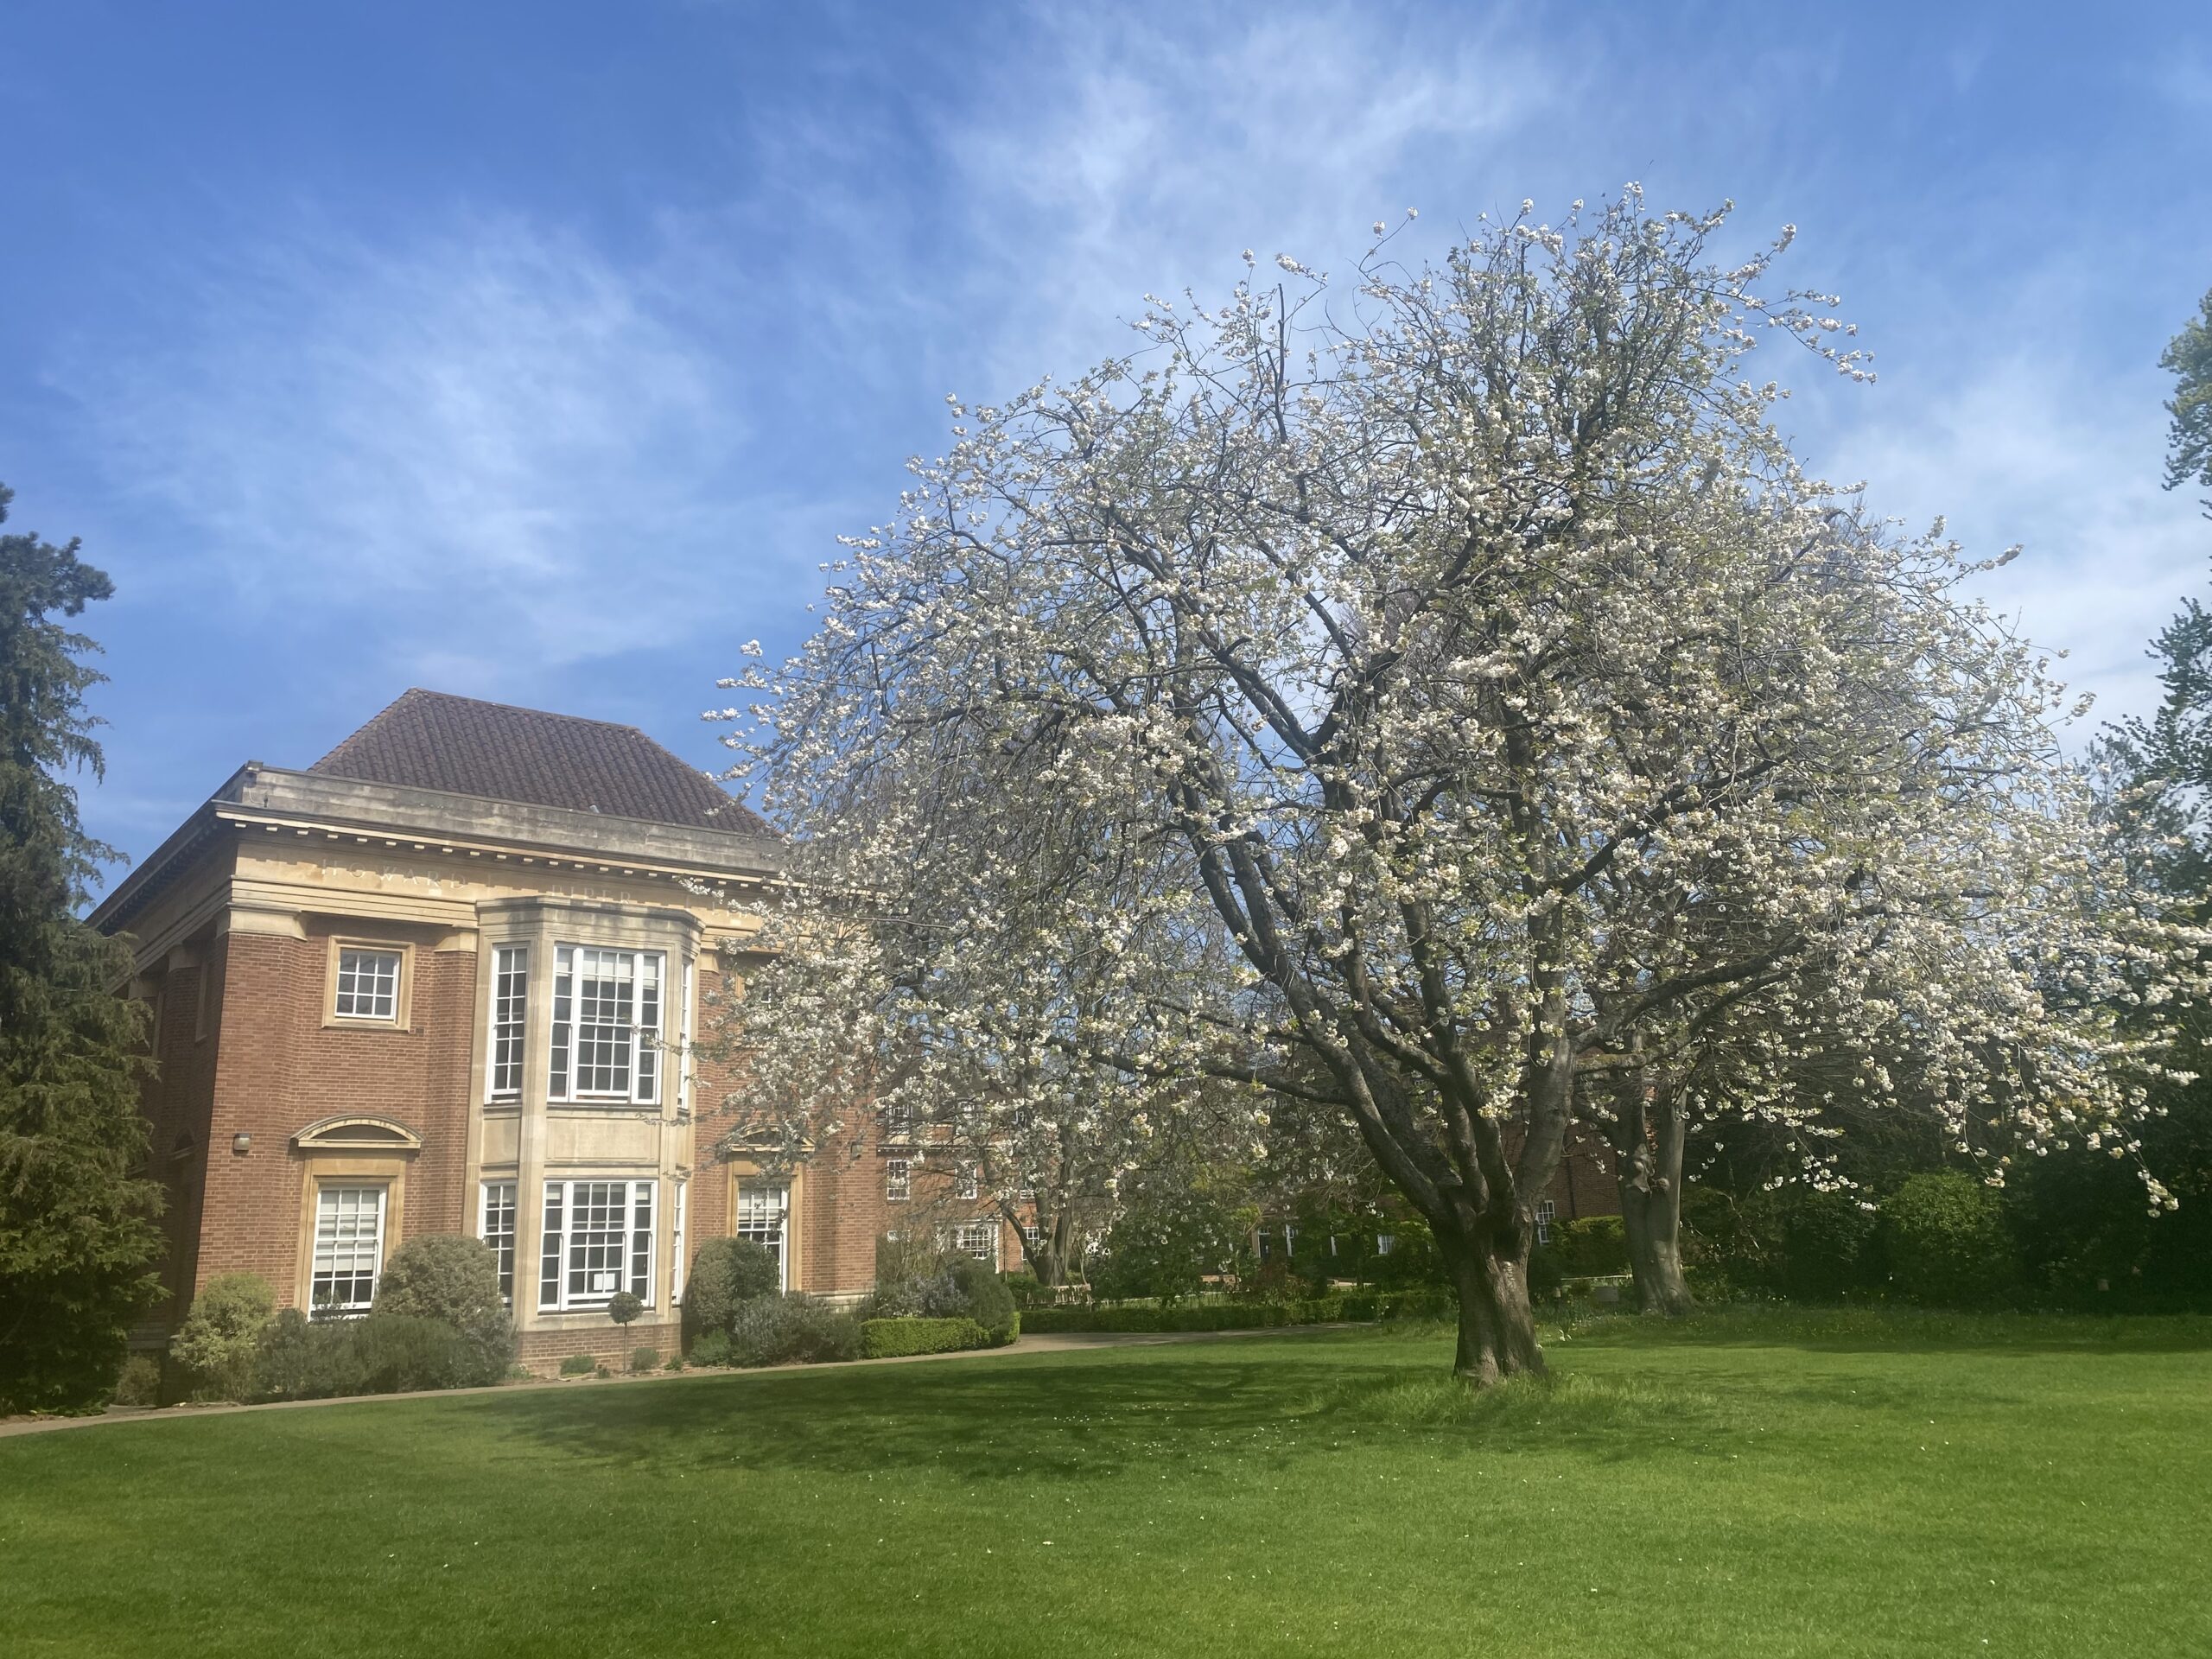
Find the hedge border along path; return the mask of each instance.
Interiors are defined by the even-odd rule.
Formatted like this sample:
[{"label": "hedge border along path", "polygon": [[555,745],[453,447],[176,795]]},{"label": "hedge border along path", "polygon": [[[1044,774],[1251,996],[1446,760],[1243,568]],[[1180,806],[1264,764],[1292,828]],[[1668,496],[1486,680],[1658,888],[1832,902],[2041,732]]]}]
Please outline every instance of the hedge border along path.
[{"label": "hedge border along path", "polygon": [[996,1341],[982,1324],[968,1317],[938,1318],[899,1317],[861,1321],[864,1353],[868,1358],[892,1358],[946,1353],[1010,1345],[1020,1335],[1019,1315],[1013,1332],[1002,1342]]},{"label": "hedge border along path", "polygon": [[1455,1306],[1450,1292],[1440,1288],[1392,1293],[1353,1293],[1292,1301],[1236,1300],[1160,1306],[1074,1306],[1028,1308],[1021,1311],[1022,1329],[1032,1333],[1196,1333],[1452,1318]]}]

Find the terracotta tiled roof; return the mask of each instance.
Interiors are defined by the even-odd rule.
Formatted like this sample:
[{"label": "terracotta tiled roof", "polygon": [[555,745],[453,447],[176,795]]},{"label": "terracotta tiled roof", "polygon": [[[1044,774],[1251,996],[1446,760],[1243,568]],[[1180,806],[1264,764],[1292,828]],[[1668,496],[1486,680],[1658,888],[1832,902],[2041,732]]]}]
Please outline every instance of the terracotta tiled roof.
[{"label": "terracotta tiled roof", "polygon": [[706,776],[632,727],[533,710],[411,688],[308,769],[315,773],[582,810],[666,823],[766,834],[764,823]]}]

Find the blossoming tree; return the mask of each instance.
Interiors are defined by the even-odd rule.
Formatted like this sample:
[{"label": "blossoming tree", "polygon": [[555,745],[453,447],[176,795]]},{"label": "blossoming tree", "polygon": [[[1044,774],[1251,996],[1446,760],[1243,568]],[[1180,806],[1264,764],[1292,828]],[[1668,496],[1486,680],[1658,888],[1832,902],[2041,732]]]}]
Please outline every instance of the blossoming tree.
[{"label": "blossoming tree", "polygon": [[732,740],[794,836],[804,891],[747,1018],[765,1103],[795,1103],[842,1072],[1030,1122],[1077,1097],[1106,1136],[1187,1109],[1202,1077],[1342,1112],[1434,1235],[1459,1293],[1458,1372],[1476,1382],[1541,1368],[1526,1281],[1535,1206],[1561,1160],[1579,1099],[1611,1098],[1659,1203],[1644,1244],[1679,1198],[1681,1114],[1760,1103],[1813,1037],[1871,1056],[1908,1040],[1962,1141],[1998,1121],[2035,1137],[2126,1139],[2152,1051],[2117,1028],[2114,1005],[2173,994],[2172,942],[2107,859],[2045,725],[2059,695],[2036,658],[1959,592],[1966,568],[1942,538],[1900,539],[1801,469],[1770,419],[1781,390],[1744,373],[1762,336],[1798,343],[1853,378],[1869,374],[1824,296],[1768,294],[1772,248],[1732,265],[1713,257],[1724,217],[1649,213],[1636,191],[1562,226],[1487,225],[1436,269],[1402,269],[1382,238],[1345,292],[1289,258],[1212,309],[1152,300],[1135,354],[995,407],[955,408],[954,448],[916,473],[897,520],[852,543],[817,632]]}]

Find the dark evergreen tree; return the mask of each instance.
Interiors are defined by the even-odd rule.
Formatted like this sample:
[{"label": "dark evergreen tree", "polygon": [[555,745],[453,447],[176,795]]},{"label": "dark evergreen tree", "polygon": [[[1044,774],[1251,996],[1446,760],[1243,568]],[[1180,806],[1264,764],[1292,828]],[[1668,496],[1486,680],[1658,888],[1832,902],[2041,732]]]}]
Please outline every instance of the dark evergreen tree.
[{"label": "dark evergreen tree", "polygon": [[[83,694],[104,677],[82,660],[98,647],[59,623],[113,592],[107,575],[79,561],[76,540],[59,548],[29,534],[0,535],[0,1411],[83,1409],[103,1402],[118,1371],[130,1325],[158,1295],[157,1187],[140,1173],[147,1153],[137,1096],[143,1060],[143,1010],[124,995],[130,953],[77,918],[99,865],[115,855],[84,833],[70,773],[102,769]],[[0,524],[13,493],[0,486]]]}]

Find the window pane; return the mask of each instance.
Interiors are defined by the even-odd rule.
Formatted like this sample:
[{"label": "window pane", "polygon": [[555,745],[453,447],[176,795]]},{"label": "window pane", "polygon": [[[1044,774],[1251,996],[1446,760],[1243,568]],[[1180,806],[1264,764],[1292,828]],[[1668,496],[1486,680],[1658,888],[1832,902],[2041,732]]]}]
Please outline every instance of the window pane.
[{"label": "window pane", "polygon": [[372,1305],[381,1261],[381,1235],[385,1189],[379,1187],[324,1187],[318,1189],[315,1244],[311,1270],[310,1302],[315,1308],[337,1312],[365,1311]]},{"label": "window pane", "polygon": [[582,948],[576,954],[576,1092],[581,1095],[629,1095],[632,1084],[632,1024],[636,995],[636,954]]},{"label": "window pane", "polygon": [[570,1097],[570,1073],[573,950],[565,945],[557,950],[555,984],[549,1093],[552,1099],[565,1099]]},{"label": "window pane", "polygon": [[658,1100],[658,1040],[661,1025],[661,971],[663,957],[649,953],[639,956],[639,989],[636,1100],[643,1103],[652,1103]]},{"label": "window pane", "polygon": [[334,1011],[338,1017],[395,1020],[400,957],[399,952],[340,948]]},{"label": "window pane", "polygon": [[753,1240],[771,1250],[778,1260],[779,1287],[788,1288],[787,1243],[790,1192],[789,1184],[747,1180],[740,1184],[736,1236]]},{"label": "window pane", "polygon": [[995,1265],[998,1260],[999,1229],[996,1222],[980,1221],[956,1226],[951,1231],[950,1244],[955,1250]]},{"label": "window pane", "polygon": [[541,1308],[559,1306],[560,1301],[565,1187],[563,1183],[548,1182],[544,1190],[539,1303]]},{"label": "window pane", "polygon": [[520,1093],[527,992],[527,950],[521,947],[502,947],[495,952],[492,1020],[489,1090],[495,1096],[512,1096]]},{"label": "window pane", "polygon": [[886,1197],[888,1201],[903,1201],[908,1198],[910,1166],[907,1160],[887,1160],[886,1165]]},{"label": "window pane", "polygon": [[569,1184],[565,1306],[588,1306],[603,1303],[623,1287],[630,1184],[623,1181],[581,1181]]},{"label": "window pane", "polygon": [[512,1299],[516,1229],[516,1184],[512,1182],[483,1184],[480,1236],[497,1257],[501,1297],[511,1303]]},{"label": "window pane", "polygon": [[649,1305],[652,1302],[652,1265],[654,1240],[656,1182],[639,1182],[632,1185],[631,1248],[628,1289]]},{"label": "window pane", "polygon": [[686,1234],[688,1182],[678,1181],[675,1187],[675,1207],[672,1226],[671,1302],[680,1300],[683,1294],[686,1259]]}]

